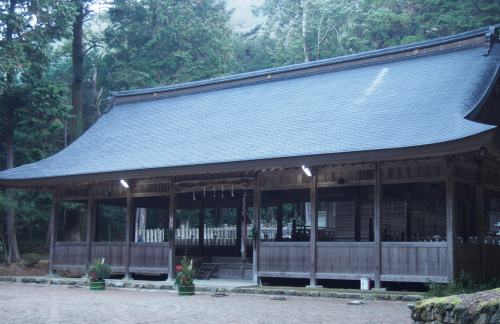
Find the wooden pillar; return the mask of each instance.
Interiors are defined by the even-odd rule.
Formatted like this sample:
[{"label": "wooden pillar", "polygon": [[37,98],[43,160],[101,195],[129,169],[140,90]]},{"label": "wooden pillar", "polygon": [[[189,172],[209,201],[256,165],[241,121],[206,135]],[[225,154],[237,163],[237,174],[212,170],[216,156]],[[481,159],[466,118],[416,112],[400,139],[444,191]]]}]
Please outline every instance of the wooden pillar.
[{"label": "wooden pillar", "polygon": [[199,234],[199,238],[198,236],[199,241],[200,253],[202,257],[203,255],[203,248],[202,248],[204,244],[204,226],[205,222],[204,215],[205,202],[204,197],[201,201],[201,205],[199,211],[199,226],[198,230]]},{"label": "wooden pillar", "polygon": [[462,210],[463,208],[462,216],[463,240],[464,243],[469,243],[469,237],[470,233],[469,229],[470,223],[470,212],[469,207],[468,192],[468,188],[466,187],[463,195],[462,202],[463,205]]},{"label": "wooden pillar", "polygon": [[176,243],[175,230],[176,232],[176,201],[177,203],[175,188],[172,181],[171,186],[169,206],[169,227],[173,232],[174,234],[172,238],[169,243],[169,268],[168,277],[169,281],[173,281],[175,277],[175,273]]},{"label": "wooden pillar", "polygon": [[99,233],[100,217],[99,208],[99,204],[94,203],[95,209],[95,211],[94,216],[95,214],[94,221],[94,240],[95,242],[99,242]]},{"label": "wooden pillar", "polygon": [[310,233],[310,286],[317,286],[316,273],[316,248],[318,228],[318,197],[317,178],[317,174],[316,169],[311,170],[313,173],[311,178],[310,187],[311,218]]},{"label": "wooden pillar", "polygon": [[57,238],[58,216],[57,189],[54,189],[52,196],[53,196],[52,201],[51,216],[49,225],[50,227],[50,256],[49,275],[54,275],[54,268],[55,250]]},{"label": "wooden pillar", "polygon": [[89,268],[92,263],[91,256],[91,243],[93,240],[93,234],[92,229],[94,228],[93,224],[94,220],[94,211],[95,213],[93,194],[93,190],[92,186],[90,186],[88,195],[87,218],[87,226],[86,253],[86,272],[88,272]]},{"label": "wooden pillar", "polygon": [[453,173],[453,164],[448,161],[447,168],[446,193],[446,204],[447,242],[447,278],[449,282],[454,276],[454,261],[455,239],[455,222],[456,206],[455,183]]},{"label": "wooden pillar", "polygon": [[354,217],[355,221],[354,227],[355,237],[355,241],[359,242],[360,240],[361,242],[361,210],[360,197],[358,193],[358,196],[354,197],[355,201],[355,213]]},{"label": "wooden pillar", "polygon": [[409,190],[406,194],[406,241],[411,243],[412,239],[412,234],[413,230],[412,229],[412,218],[411,199],[411,193]]},{"label": "wooden pillar", "polygon": [[381,288],[380,273],[381,275],[381,216],[382,196],[381,173],[381,167],[380,163],[376,163],[374,175],[375,179],[374,190],[374,248],[375,282],[375,288]]},{"label": "wooden pillar", "polygon": [[132,186],[129,180],[129,187],[127,190],[127,196],[126,207],[127,209],[126,220],[125,253],[124,263],[125,275],[125,280],[130,278],[129,268],[130,264],[130,247],[131,239],[133,238],[132,231],[134,227],[134,215],[132,199],[131,194],[131,188]]},{"label": "wooden pillar", "polygon": [[260,180],[260,171],[255,171],[254,184],[253,203],[254,225],[256,228],[257,236],[254,240],[253,249],[253,281],[258,282],[259,251],[260,239],[260,221],[261,203]]},{"label": "wooden pillar", "polygon": [[283,202],[280,200],[277,207],[277,230],[276,237],[275,241],[279,242],[282,241],[283,235]]},{"label": "wooden pillar", "polygon": [[477,236],[478,242],[480,246],[481,255],[480,274],[482,279],[486,278],[486,271],[485,249],[484,210],[484,181],[483,168],[481,164],[478,167],[478,183],[476,187],[476,212],[477,232]]},{"label": "wooden pillar", "polygon": [[240,199],[239,198],[237,207],[236,226],[236,245],[237,251],[241,252],[241,239],[242,235],[241,231],[242,225],[242,200]]}]

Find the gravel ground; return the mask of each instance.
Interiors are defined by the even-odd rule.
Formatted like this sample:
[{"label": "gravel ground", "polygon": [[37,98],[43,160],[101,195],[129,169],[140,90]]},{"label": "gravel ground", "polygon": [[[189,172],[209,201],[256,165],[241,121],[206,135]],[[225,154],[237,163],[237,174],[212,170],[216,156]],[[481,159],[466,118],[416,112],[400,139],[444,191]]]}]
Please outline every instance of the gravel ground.
[{"label": "gravel ground", "polygon": [[380,301],[368,301],[363,305],[346,305],[349,300],[322,298],[300,297],[288,297],[283,301],[271,300],[269,295],[256,295],[230,294],[226,297],[213,297],[208,293],[198,293],[194,296],[183,297],[172,291],[121,289],[108,288],[104,291],[90,291],[88,287],[74,288],[63,286],[0,282],[0,323],[173,323],[177,324],[188,323],[337,323],[349,323],[362,324],[367,323],[408,324],[413,323],[406,302]]}]

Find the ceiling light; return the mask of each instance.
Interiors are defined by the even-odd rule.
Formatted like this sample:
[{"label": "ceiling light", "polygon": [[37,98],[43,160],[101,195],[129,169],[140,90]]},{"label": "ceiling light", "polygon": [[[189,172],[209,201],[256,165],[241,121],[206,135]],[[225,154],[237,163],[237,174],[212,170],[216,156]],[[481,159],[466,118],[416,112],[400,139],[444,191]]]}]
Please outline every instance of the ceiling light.
[{"label": "ceiling light", "polygon": [[122,185],[123,186],[126,188],[130,188],[129,187],[128,183],[124,180],[122,180],[124,179],[120,180],[120,182]]},{"label": "ceiling light", "polygon": [[307,176],[312,177],[312,172],[308,169],[310,168],[308,168],[304,165],[303,164],[302,168],[304,172],[305,172]]}]

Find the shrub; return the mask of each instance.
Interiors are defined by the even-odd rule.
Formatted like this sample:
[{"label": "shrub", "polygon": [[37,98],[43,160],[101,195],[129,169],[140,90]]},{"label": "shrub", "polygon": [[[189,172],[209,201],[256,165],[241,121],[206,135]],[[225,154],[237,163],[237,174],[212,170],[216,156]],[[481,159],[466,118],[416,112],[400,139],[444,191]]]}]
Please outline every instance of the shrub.
[{"label": "shrub", "polygon": [[23,257],[24,263],[26,266],[33,267],[38,263],[41,259],[39,255],[35,253],[31,253],[29,254],[25,254]]},{"label": "shrub", "polygon": [[192,285],[192,283],[195,279],[196,272],[193,266],[193,262],[194,262],[191,258],[191,260],[187,259],[187,251],[186,249],[186,253],[183,257],[183,260],[181,261],[181,265],[179,265],[175,268],[177,273],[175,279],[175,285],[178,286],[183,286],[183,287]]},{"label": "shrub", "polygon": [[454,295],[467,294],[476,293],[476,292],[494,289],[500,287],[500,280],[494,279],[484,282],[478,280],[472,277],[466,272],[462,270],[459,276],[451,279],[449,283],[445,284],[439,284],[430,280],[424,285],[430,290],[425,294],[425,298],[434,297],[442,297]]},{"label": "shrub", "polygon": [[112,271],[110,267],[104,263],[104,258],[100,259],[96,259],[92,261],[94,265],[88,272],[89,278],[91,280],[102,280],[110,278]]}]

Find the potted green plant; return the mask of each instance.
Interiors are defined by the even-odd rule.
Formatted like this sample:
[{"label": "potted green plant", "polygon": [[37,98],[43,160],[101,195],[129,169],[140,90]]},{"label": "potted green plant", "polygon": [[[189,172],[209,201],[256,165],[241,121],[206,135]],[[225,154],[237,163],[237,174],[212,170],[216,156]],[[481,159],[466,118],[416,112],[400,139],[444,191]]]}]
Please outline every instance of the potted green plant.
[{"label": "potted green plant", "polygon": [[190,296],[194,295],[195,286],[194,286],[193,282],[195,278],[196,271],[193,267],[193,259],[189,260],[185,254],[182,261],[180,266],[179,264],[175,269],[177,273],[175,279],[175,284],[178,288],[178,294],[182,296]]},{"label": "potted green plant", "polygon": [[92,261],[94,265],[88,272],[90,284],[90,290],[105,290],[105,281],[103,280],[110,278],[112,271],[110,267],[104,263],[105,259],[104,258],[100,259],[96,259]]}]

